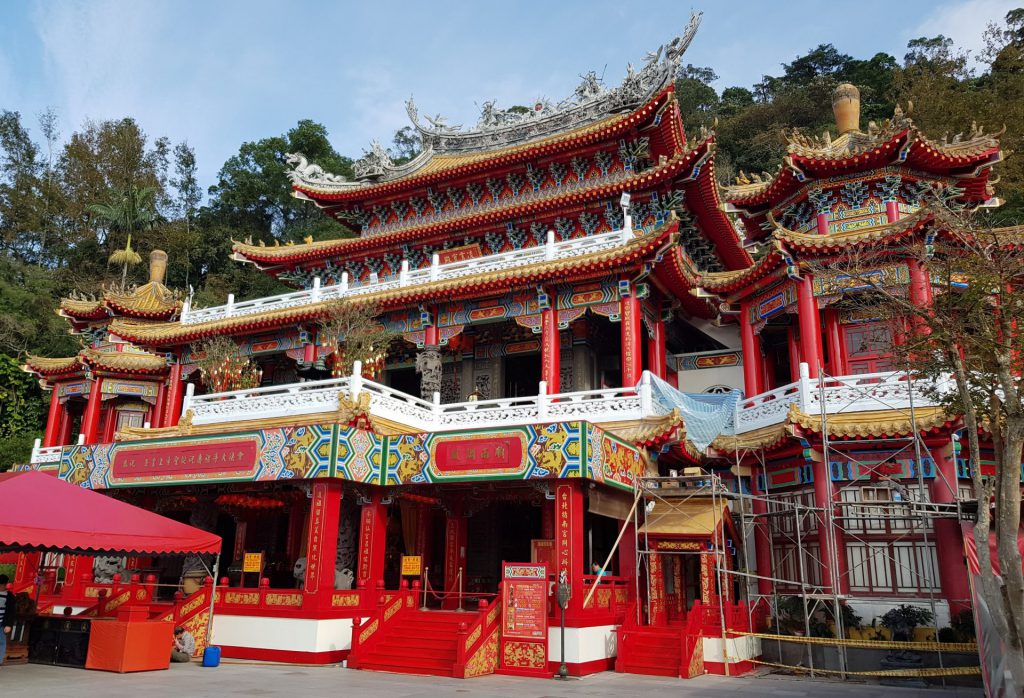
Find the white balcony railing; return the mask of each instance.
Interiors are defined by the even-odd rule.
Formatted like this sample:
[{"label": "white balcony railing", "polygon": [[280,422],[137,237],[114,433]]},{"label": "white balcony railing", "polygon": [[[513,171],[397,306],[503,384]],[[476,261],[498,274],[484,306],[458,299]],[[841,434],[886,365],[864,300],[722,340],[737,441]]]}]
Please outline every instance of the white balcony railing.
[{"label": "white balcony railing", "polygon": [[183,412],[191,410],[194,425],[302,416],[335,411],[341,399],[358,400],[363,393],[369,395],[369,411],[373,416],[398,422],[415,430],[437,432],[471,428],[486,428],[548,422],[582,420],[601,422],[634,420],[658,415],[666,411],[652,404],[649,384],[643,380],[638,388],[622,388],[572,392],[553,395],[546,394],[546,383],[540,382],[537,396],[502,398],[445,404],[427,401],[358,376],[197,396],[191,393],[191,383],[183,407]]},{"label": "white balcony railing", "polygon": [[[357,376],[194,396],[192,383],[188,386],[182,414],[191,409],[193,425],[218,424],[329,413],[338,409],[342,400],[358,401],[364,394],[369,396],[368,409],[371,415],[405,425],[414,431],[437,432],[571,421],[586,421],[605,424],[663,416],[673,408],[653,398],[650,375],[647,371],[636,387],[581,391],[548,395],[544,381],[538,385],[538,395],[441,404],[437,394],[433,403],[361,377]],[[725,422],[724,435],[740,434],[784,422],[793,404],[804,414],[819,415],[824,404],[826,415],[881,410],[908,411],[912,404],[918,408],[937,405],[936,395],[955,389],[952,381],[931,382],[909,380],[905,371],[810,379],[803,363],[799,381],[736,402],[734,418]],[[30,462],[35,465],[55,464],[61,459],[62,446],[42,448],[37,439]]]},{"label": "white balcony railing", "polygon": [[800,364],[801,380],[764,393],[740,400],[737,404],[735,427],[737,434],[783,422],[792,405],[796,405],[803,414],[820,415],[824,404],[825,415],[871,411],[894,410],[906,411],[913,407],[919,408],[937,405],[936,396],[954,390],[955,386],[951,380],[936,382],[910,379],[905,371],[873,373],[815,379],[809,379],[807,363]]},{"label": "white balcony railing", "polygon": [[31,459],[31,464],[43,465],[59,463],[62,452],[62,446],[46,447],[41,447],[41,439],[36,439],[32,448]]},{"label": "white balcony railing", "polygon": [[439,254],[432,255],[431,265],[425,269],[409,270],[408,261],[403,261],[399,274],[395,277],[375,282],[350,283],[347,271],[342,273],[341,283],[321,288],[319,277],[315,279],[311,289],[235,303],[231,295],[226,305],[193,310],[186,303],[181,312],[180,322],[187,325],[233,317],[250,315],[382,291],[409,287],[437,281],[453,280],[483,273],[508,270],[544,261],[571,259],[593,253],[614,249],[628,243],[635,236],[628,220],[626,227],[620,230],[561,242],[554,242],[554,232],[549,230],[546,244],[513,251],[443,264],[439,264]]},{"label": "white balcony railing", "polygon": [[[340,398],[357,399],[362,392],[368,394],[370,413],[423,431],[446,431],[471,428],[487,428],[545,422],[584,420],[601,423],[636,420],[666,415],[671,408],[653,401],[647,371],[637,387],[593,390],[548,395],[542,381],[536,396],[504,398],[445,404],[430,402],[358,376],[197,396],[188,393],[182,411],[192,409],[193,425],[299,416],[330,412],[338,408]],[[912,383],[902,371],[826,378],[820,383],[807,377],[806,365],[802,365],[801,380],[737,402],[734,420],[726,428],[735,435],[784,422],[793,404],[804,414],[820,415],[823,402],[827,414],[883,410],[907,410],[910,406],[925,407],[937,404],[927,388],[947,388],[918,380]]]}]

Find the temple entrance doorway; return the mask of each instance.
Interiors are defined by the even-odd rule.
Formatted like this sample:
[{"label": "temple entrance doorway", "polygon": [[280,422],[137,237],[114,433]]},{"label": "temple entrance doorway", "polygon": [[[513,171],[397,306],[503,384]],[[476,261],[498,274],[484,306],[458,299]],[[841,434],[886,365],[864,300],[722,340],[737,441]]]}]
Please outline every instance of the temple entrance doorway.
[{"label": "temple entrance doorway", "polygon": [[496,594],[501,578],[501,561],[526,562],[531,561],[531,540],[541,538],[541,508],[528,501],[500,500],[489,504],[468,518],[465,588],[467,593]]},{"label": "temple entrance doorway", "polygon": [[504,397],[511,397],[534,396],[538,394],[541,377],[541,358],[539,353],[526,354],[507,356],[504,360],[505,389]]}]

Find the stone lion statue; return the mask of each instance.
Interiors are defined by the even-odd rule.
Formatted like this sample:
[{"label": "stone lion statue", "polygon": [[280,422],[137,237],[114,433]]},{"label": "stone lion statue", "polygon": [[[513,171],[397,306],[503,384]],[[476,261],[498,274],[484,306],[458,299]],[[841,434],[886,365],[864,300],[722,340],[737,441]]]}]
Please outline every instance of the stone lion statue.
[{"label": "stone lion statue", "polygon": [[96,556],[93,561],[93,576],[94,582],[106,584],[112,583],[115,574],[120,574],[123,580],[126,568],[126,558],[118,556]]},{"label": "stone lion statue", "polygon": [[[335,567],[334,590],[352,590],[355,576],[351,569]],[[293,576],[296,580],[297,587],[301,587],[304,583],[307,567],[307,557],[300,557],[296,561],[293,567]]]}]

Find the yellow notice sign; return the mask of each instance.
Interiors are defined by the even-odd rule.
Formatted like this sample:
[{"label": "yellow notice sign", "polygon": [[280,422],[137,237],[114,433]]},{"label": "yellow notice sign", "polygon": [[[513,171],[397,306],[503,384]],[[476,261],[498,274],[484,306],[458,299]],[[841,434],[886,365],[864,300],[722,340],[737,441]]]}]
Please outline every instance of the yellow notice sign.
[{"label": "yellow notice sign", "polygon": [[422,572],[422,556],[401,556],[401,576],[419,576]]},{"label": "yellow notice sign", "polygon": [[245,552],[243,560],[243,573],[257,573],[261,572],[263,565],[263,553],[259,552]]}]

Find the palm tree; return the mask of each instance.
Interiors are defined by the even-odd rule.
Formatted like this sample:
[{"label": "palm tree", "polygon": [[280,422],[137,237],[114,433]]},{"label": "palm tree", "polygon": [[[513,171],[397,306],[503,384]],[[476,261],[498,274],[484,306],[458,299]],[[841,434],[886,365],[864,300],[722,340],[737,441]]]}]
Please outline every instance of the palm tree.
[{"label": "palm tree", "polygon": [[160,216],[156,209],[155,198],[157,191],[155,187],[141,187],[131,186],[123,190],[115,190],[108,202],[88,205],[88,211],[111,233],[123,233],[127,235],[126,246],[113,252],[107,263],[123,265],[122,276],[122,287],[125,285],[128,267],[140,263],[142,258],[131,247],[132,234],[150,229],[160,222]]}]

